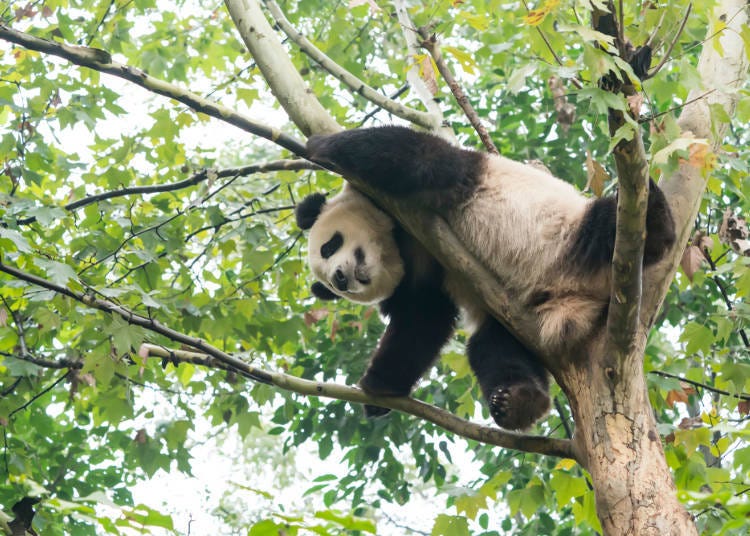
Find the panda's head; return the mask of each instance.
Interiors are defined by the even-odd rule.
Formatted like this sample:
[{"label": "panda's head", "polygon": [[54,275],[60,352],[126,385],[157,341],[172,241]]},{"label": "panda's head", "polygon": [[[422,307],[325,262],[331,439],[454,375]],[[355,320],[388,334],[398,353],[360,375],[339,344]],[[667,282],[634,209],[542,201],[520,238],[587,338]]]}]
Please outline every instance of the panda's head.
[{"label": "panda's head", "polygon": [[341,193],[327,201],[324,195],[318,193],[308,196],[297,206],[295,213],[298,227],[310,230],[308,242],[309,264],[318,282],[312,285],[313,294],[322,299],[332,299],[342,297],[354,302],[367,304],[380,302],[391,296],[404,275],[404,267],[393,233],[394,221],[363,195],[347,184]]}]

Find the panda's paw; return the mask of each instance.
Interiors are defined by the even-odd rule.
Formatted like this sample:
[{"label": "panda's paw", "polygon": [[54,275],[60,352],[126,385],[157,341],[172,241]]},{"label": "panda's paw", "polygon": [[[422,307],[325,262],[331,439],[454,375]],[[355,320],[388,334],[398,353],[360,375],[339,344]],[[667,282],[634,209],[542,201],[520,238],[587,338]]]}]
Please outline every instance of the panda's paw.
[{"label": "panda's paw", "polygon": [[496,387],[488,398],[490,412],[494,420],[500,427],[511,430],[522,430],[528,428],[548,412],[550,405],[550,400],[548,392],[533,381],[526,381]]},{"label": "panda's paw", "polygon": [[370,418],[378,418],[387,415],[391,411],[390,409],[377,406],[369,405],[364,405],[364,411],[365,417]]}]

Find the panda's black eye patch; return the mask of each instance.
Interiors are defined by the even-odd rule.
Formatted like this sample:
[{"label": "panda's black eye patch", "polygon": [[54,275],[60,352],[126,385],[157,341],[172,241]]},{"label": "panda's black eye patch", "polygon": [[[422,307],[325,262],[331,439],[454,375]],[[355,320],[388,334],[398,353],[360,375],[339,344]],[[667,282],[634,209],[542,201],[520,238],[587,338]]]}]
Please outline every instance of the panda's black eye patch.
[{"label": "panda's black eye patch", "polygon": [[356,263],[357,265],[361,265],[365,263],[365,254],[364,250],[360,247],[357,247],[354,252]]},{"label": "panda's black eye patch", "polygon": [[343,236],[340,232],[336,232],[329,240],[321,246],[320,254],[323,259],[327,259],[337,252],[342,246],[344,241]]}]

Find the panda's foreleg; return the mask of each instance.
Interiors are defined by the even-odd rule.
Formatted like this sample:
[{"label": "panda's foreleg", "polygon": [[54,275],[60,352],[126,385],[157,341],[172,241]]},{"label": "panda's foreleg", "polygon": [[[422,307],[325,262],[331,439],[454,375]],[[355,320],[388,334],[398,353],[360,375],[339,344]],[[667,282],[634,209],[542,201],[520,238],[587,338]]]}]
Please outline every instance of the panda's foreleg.
[{"label": "panda's foreleg", "polygon": [[[437,358],[441,349],[453,333],[458,313],[454,304],[441,289],[432,287],[418,291],[398,292],[383,304],[383,311],[389,316],[390,320],[365,373],[359,382],[360,387],[368,394],[386,396],[405,396],[409,394],[416,383]],[[387,413],[387,409],[366,405],[364,410],[367,416],[378,416]]]},{"label": "panda's foreleg", "polygon": [[524,429],[529,427],[549,410],[550,404],[548,374],[538,359],[515,338],[508,330],[493,318],[488,316],[477,331],[470,338],[467,350],[470,364],[476,376],[488,405],[492,416],[499,426],[508,429]]},{"label": "panda's foreleg", "polygon": [[452,206],[471,195],[482,175],[485,156],[478,152],[461,149],[433,135],[397,126],[349,130],[330,135],[311,136],[307,142],[308,158],[324,165],[334,165],[347,176],[357,177],[380,191],[397,198],[421,198],[423,204],[441,207]]}]

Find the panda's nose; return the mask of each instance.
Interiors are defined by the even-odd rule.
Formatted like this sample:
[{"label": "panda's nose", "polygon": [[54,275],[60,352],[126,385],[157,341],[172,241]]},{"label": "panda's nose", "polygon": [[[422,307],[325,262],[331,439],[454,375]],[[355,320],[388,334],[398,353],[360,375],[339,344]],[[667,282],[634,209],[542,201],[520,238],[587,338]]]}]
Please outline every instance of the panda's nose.
[{"label": "panda's nose", "polygon": [[333,282],[336,288],[341,291],[346,291],[348,286],[348,280],[347,278],[341,269],[337,269],[334,274],[333,278]]}]

